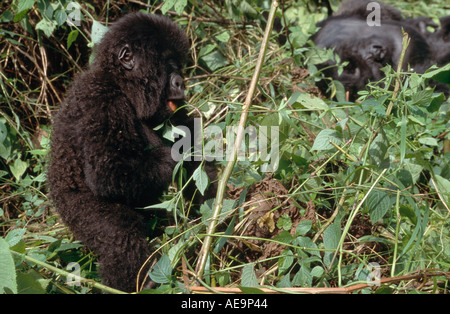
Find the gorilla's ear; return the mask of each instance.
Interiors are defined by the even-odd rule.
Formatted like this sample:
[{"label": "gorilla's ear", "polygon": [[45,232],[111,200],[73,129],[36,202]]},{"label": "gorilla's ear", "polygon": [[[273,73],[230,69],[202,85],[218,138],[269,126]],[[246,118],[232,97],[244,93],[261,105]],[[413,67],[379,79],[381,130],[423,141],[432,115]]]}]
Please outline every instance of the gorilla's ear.
[{"label": "gorilla's ear", "polygon": [[120,50],[118,56],[118,58],[121,63],[125,69],[130,70],[134,68],[134,63],[135,63],[134,59],[133,54],[128,44],[125,44]]}]

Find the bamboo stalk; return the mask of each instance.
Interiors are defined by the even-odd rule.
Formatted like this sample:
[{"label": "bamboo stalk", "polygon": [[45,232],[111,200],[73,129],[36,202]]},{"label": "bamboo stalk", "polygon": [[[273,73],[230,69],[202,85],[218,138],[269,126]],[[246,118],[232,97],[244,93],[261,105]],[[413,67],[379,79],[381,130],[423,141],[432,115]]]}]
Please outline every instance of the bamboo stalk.
[{"label": "bamboo stalk", "polygon": [[[446,272],[433,270],[421,270],[410,274],[401,276],[380,279],[378,285],[372,282],[362,283],[357,283],[344,287],[308,287],[286,288],[264,287],[265,286],[258,287],[254,287],[261,291],[268,294],[294,293],[315,294],[350,294],[366,288],[378,287],[382,285],[398,283],[402,281],[419,280],[424,280],[431,277],[443,276],[450,279],[450,272]],[[225,293],[236,294],[243,293],[241,289],[237,287],[214,287],[214,290],[221,293]],[[211,290],[206,287],[195,286],[188,288],[194,293],[211,293]]]},{"label": "bamboo stalk", "polygon": [[273,0],[271,6],[265,31],[254,73],[252,78],[247,96],[243,106],[235,142],[232,149],[228,162],[218,183],[218,188],[212,214],[211,221],[208,227],[207,233],[209,235],[205,237],[199,256],[196,268],[198,278],[202,277],[204,272],[212,240],[211,234],[214,234],[218,219],[222,209],[225,190],[235,164],[237,157],[237,153],[241,145],[244,134],[244,129],[247,121],[248,113],[259,78],[267,47],[269,37],[271,33],[276,10],[278,6],[278,0]]}]

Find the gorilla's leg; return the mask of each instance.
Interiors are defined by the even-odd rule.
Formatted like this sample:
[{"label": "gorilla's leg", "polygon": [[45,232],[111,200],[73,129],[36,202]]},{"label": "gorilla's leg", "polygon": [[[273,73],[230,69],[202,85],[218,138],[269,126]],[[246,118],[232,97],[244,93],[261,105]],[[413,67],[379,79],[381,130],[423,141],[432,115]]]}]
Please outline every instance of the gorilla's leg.
[{"label": "gorilla's leg", "polygon": [[[62,218],[73,232],[76,238],[85,244],[99,256],[100,270],[105,285],[128,292],[136,291],[136,280],[140,269],[149,255],[149,248],[145,233],[145,224],[142,215],[126,205],[103,202],[99,200],[89,192],[66,192],[56,197]],[[144,268],[140,282],[147,273],[148,268]]]}]

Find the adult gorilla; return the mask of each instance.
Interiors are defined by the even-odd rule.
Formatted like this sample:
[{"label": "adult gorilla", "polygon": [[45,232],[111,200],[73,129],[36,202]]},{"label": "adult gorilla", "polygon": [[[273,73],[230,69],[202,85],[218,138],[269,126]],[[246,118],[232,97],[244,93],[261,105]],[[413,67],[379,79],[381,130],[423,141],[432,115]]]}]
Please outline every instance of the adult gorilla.
[{"label": "adult gorilla", "polygon": [[388,64],[396,68],[402,51],[402,27],[411,37],[411,42],[404,59],[404,66],[410,65],[418,72],[422,72],[431,66],[430,59],[432,55],[427,42],[415,28],[395,21],[384,22],[378,27],[367,25],[366,21],[357,17],[337,16],[328,19],[319,25],[323,28],[313,37],[316,47],[335,48],[335,52],[339,55],[342,61],[350,62],[344,69],[343,73],[339,75],[336,67],[328,67],[334,63],[330,61],[319,66],[327,70],[324,70],[325,75],[341,81],[344,86],[351,96],[355,96],[358,90],[363,90],[369,81],[377,81],[383,78],[384,74],[380,69]]},{"label": "adult gorilla", "polygon": [[[403,19],[399,10],[378,1],[380,12],[380,26],[370,26],[367,20],[371,11],[366,7],[369,3],[373,5],[374,1],[364,0],[350,0],[344,2],[334,16],[328,18],[318,24],[321,28],[312,38],[316,46],[324,48],[335,48],[335,52],[339,55],[342,61],[348,61],[348,65],[344,69],[343,73],[339,74],[336,67],[331,66],[335,63],[331,60],[318,66],[324,69],[325,75],[341,82],[349,93],[351,99],[355,99],[358,91],[363,90],[369,81],[378,81],[385,75],[380,69],[388,64],[396,69],[402,49],[402,29],[410,36],[411,40],[402,65],[405,69],[410,65],[417,73],[422,73],[432,65],[436,64],[442,65],[446,60],[447,55],[443,53],[440,48],[446,46],[445,39],[445,27],[430,36],[426,26],[438,27],[429,18]],[[328,85],[323,81],[319,83],[319,88],[326,93]],[[444,92],[449,92],[444,86]]]}]

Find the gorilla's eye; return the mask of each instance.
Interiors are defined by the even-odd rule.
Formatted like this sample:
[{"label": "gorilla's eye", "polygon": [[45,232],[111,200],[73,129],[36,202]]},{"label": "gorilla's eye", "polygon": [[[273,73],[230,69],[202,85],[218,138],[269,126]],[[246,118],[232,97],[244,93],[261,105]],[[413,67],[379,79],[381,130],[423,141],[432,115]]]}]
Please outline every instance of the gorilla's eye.
[{"label": "gorilla's eye", "polygon": [[174,72],[179,72],[181,67],[173,58],[169,58],[167,61],[167,62],[169,73]]}]

